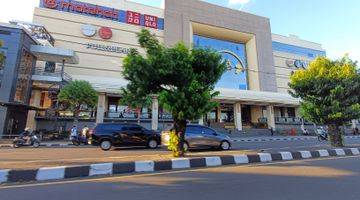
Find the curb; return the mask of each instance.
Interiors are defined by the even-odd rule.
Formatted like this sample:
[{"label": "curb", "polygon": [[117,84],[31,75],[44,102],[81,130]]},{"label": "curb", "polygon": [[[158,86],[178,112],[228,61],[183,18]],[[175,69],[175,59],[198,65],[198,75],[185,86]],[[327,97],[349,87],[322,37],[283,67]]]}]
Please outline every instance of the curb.
[{"label": "curb", "polygon": [[250,155],[229,155],[209,157],[189,158],[183,158],[159,161],[141,161],[118,163],[102,163],[79,166],[65,166],[55,167],[24,170],[0,170],[0,184],[7,183],[29,182],[36,181],[44,181],[61,180],[71,178],[118,175],[123,174],[136,173],[155,172],[167,170],[177,170],[195,168],[214,167],[218,166],[235,165],[270,162],[275,161],[284,161],[308,159],[315,158],[326,157],[347,156],[360,155],[360,151],[359,148],[348,148],[346,149],[337,149],[325,150],[307,151],[268,153],[261,153]]},{"label": "curb", "polygon": [[[261,142],[278,141],[300,141],[311,140],[315,140],[318,138],[315,136],[306,136],[298,137],[294,136],[296,137],[276,138],[277,137],[271,138],[258,138],[244,139],[236,138],[232,139],[232,141],[237,142]],[[345,139],[356,139],[360,138],[360,136],[344,136]]]}]

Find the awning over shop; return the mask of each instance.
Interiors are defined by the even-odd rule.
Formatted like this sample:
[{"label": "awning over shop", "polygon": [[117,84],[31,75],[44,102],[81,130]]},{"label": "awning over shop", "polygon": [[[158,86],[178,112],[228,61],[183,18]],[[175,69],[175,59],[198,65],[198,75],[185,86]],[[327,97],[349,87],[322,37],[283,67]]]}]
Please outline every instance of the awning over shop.
[{"label": "awning over shop", "polygon": [[7,107],[16,107],[21,108],[27,110],[44,110],[41,108],[32,106],[24,104],[13,102],[0,102],[0,106]]},{"label": "awning over shop", "polygon": [[79,59],[75,52],[72,50],[65,49],[52,47],[52,46],[32,45],[30,50],[34,56],[36,56],[38,61],[46,61],[58,63],[63,63],[63,61],[68,64],[77,64],[79,63]]},{"label": "awning over shop", "polygon": [[219,100],[236,101],[240,101],[246,103],[268,104],[281,105],[296,106],[300,105],[300,103],[299,99],[295,98],[294,98],[289,94],[284,93],[268,92],[258,91],[242,90],[232,89],[220,88],[216,88],[215,90],[220,92],[220,95],[215,98]]}]

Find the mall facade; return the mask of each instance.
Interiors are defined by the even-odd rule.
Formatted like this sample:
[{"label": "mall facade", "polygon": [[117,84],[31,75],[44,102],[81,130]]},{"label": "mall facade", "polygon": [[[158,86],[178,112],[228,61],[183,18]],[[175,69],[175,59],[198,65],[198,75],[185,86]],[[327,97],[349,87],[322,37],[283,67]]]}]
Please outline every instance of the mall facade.
[{"label": "mall facade", "polygon": [[[221,94],[213,100],[221,104],[197,122],[209,124],[214,128],[236,130],[269,128],[278,129],[285,126],[294,127],[303,124],[298,112],[299,101],[288,94],[288,84],[290,75],[296,70],[307,67],[310,62],[318,56],[325,56],[326,52],[320,44],[304,40],[292,35],[286,36],[271,34],[270,19],[240,11],[222,7],[196,0],[166,0],[165,9],[156,8],[123,0],[41,0],[39,7],[35,8],[32,26],[41,27],[49,35],[48,42],[42,42],[44,46],[70,51],[71,57],[61,60],[61,56],[53,59],[54,55],[46,54],[46,49],[42,50],[43,55],[38,55],[41,59],[37,59],[31,81],[31,91],[28,105],[37,109],[28,111],[27,126],[39,130],[43,129],[50,130],[59,127],[66,130],[71,126],[72,114],[66,111],[56,112],[56,94],[61,86],[72,80],[85,80],[90,82],[99,93],[97,109],[83,111],[81,123],[93,127],[96,123],[107,122],[136,122],[139,116],[143,125],[155,130],[164,129],[172,123],[171,115],[159,106],[158,100],[154,97],[151,105],[140,110],[134,110],[120,103],[121,98],[120,89],[128,83],[121,77],[122,61],[132,47],[143,53],[137,41],[137,33],[144,28],[149,29],[164,45],[171,46],[181,41],[190,47],[212,48],[218,51],[226,61],[228,69],[215,87]],[[9,134],[9,127],[3,134]],[[20,22],[13,22],[19,26]],[[35,30],[30,28],[29,32]]]}]

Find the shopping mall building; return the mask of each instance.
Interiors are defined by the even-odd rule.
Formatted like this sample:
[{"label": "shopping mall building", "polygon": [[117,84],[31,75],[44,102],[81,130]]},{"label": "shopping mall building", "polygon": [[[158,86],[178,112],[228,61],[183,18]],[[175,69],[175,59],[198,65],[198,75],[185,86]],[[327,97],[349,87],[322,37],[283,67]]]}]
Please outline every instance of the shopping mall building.
[{"label": "shopping mall building", "polygon": [[[271,127],[275,129],[301,125],[298,111],[299,101],[288,94],[288,84],[291,73],[298,69],[307,67],[308,63],[318,56],[325,56],[326,52],[320,44],[303,40],[296,36],[284,36],[272,34],[269,19],[244,12],[214,5],[196,0],[166,0],[165,9],[156,8],[123,0],[41,0],[40,5],[34,10],[33,24],[25,24],[17,21],[10,25],[0,25],[0,39],[4,41],[1,29],[10,29],[7,31],[23,31],[25,35],[30,35],[33,45],[22,47],[23,55],[34,57],[32,76],[26,83],[29,87],[27,95],[30,97],[20,101],[14,93],[20,93],[15,80],[10,88],[8,98],[0,100],[3,106],[0,127],[4,134],[10,134],[25,126],[17,121],[15,112],[22,112],[21,119],[25,119],[26,115],[18,104],[26,107],[27,117],[26,124],[34,129],[55,130],[58,126],[68,130],[71,125],[72,114],[66,111],[56,112],[56,96],[58,89],[71,80],[88,80],[99,93],[97,109],[82,112],[82,124],[94,125],[103,122],[136,122],[140,112],[141,124],[153,129],[163,129],[171,123],[171,115],[159,106],[157,99],[153,98],[152,105],[137,112],[120,103],[121,95],[118,91],[128,83],[121,77],[122,61],[132,47],[144,53],[137,42],[137,33],[144,28],[149,29],[164,45],[171,46],[181,41],[191,47],[210,47],[222,54],[229,67],[215,88],[221,93],[214,101],[219,101],[221,106],[199,119],[199,123],[207,123],[216,128],[243,130]],[[6,71],[10,64],[5,62],[1,69],[3,84],[6,78]],[[3,50],[9,54],[9,44],[5,40]],[[7,88],[3,85],[2,92]]]}]

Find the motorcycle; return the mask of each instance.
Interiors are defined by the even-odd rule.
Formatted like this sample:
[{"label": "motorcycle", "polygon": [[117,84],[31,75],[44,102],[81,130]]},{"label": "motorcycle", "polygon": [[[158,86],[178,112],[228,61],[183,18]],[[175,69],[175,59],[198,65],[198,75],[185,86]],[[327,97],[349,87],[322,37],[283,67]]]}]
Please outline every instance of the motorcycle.
[{"label": "motorcycle", "polygon": [[78,146],[82,144],[87,145],[88,143],[87,139],[83,137],[78,135],[79,136],[71,136],[70,139],[73,145]]},{"label": "motorcycle", "polygon": [[28,137],[30,137],[30,141],[28,143],[25,139],[18,137],[13,140],[13,146],[14,148],[18,148],[24,146],[31,146],[35,148],[41,147],[40,146],[41,143],[38,137],[34,134],[32,134]]},{"label": "motorcycle", "polygon": [[328,134],[326,130],[323,128],[321,127],[316,129],[316,133],[318,138],[318,141],[327,141],[328,139]]}]

